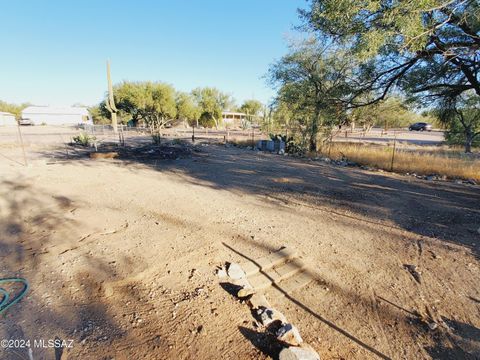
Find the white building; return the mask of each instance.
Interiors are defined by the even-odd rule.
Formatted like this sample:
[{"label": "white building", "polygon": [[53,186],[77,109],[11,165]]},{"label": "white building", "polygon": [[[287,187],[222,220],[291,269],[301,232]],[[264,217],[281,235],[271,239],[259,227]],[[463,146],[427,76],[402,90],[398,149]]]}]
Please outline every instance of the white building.
[{"label": "white building", "polygon": [[17,122],[15,118],[15,115],[12,114],[7,112],[0,112],[0,126],[8,126],[17,125]]},{"label": "white building", "polygon": [[243,124],[246,120],[247,115],[245,113],[228,111],[223,111],[222,114],[222,119],[224,124],[227,125],[239,125]]},{"label": "white building", "polygon": [[93,123],[87,108],[83,107],[63,107],[41,106],[29,106],[22,111],[21,114],[22,119],[27,119],[31,121],[33,125],[40,125],[44,124],[49,125],[68,125],[89,124]]}]

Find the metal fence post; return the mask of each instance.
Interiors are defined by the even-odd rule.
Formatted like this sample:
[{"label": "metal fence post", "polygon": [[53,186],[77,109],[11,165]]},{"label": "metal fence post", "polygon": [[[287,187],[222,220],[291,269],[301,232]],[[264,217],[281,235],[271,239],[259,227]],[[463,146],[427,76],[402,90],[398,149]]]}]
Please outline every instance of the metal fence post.
[{"label": "metal fence post", "polygon": [[396,131],[394,131],[394,140],[392,156],[391,163],[390,171],[393,171],[394,167],[394,163],[396,147]]},{"label": "metal fence post", "polygon": [[19,136],[20,141],[22,149],[23,155],[25,166],[28,166],[27,158],[26,156],[24,144],[23,139],[22,133],[20,129],[20,125],[18,123],[17,125]]}]

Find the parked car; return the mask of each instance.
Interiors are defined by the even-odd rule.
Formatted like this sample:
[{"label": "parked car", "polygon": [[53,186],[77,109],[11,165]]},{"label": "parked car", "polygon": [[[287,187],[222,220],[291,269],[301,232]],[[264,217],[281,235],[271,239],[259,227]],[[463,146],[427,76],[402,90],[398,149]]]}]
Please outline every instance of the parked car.
[{"label": "parked car", "polygon": [[33,121],[31,119],[25,118],[23,118],[18,121],[19,125],[34,125]]},{"label": "parked car", "polygon": [[418,123],[411,124],[409,127],[409,131],[432,131],[432,125],[427,123],[421,122],[416,122]]}]

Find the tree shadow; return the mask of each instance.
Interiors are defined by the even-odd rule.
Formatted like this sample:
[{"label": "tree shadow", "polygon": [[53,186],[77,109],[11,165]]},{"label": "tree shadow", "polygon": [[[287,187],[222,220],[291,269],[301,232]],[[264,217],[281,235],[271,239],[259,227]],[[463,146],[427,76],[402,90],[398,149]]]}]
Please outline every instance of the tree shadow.
[{"label": "tree shadow", "polygon": [[[382,301],[392,307],[383,307],[378,319],[384,323],[403,315],[404,323],[409,324],[409,330],[412,337],[422,333],[433,340],[436,345],[425,347],[425,351],[434,358],[445,359],[459,358],[472,359],[478,359],[480,355],[480,328],[456,320],[443,318],[445,326],[437,328],[434,333],[429,330],[428,323],[429,319],[422,319],[422,315],[415,311],[411,311],[400,305],[381,296],[375,295],[377,299]],[[376,357],[383,359],[390,359],[389,355],[383,353],[355,335],[332,322],[290,293],[286,292],[282,287],[282,283],[275,283],[271,277],[264,271],[259,271],[272,281],[272,287],[284,295],[290,302],[354,343]],[[327,285],[335,293],[349,299],[351,303],[372,305],[371,301],[350,290],[333,283],[328,283],[315,272],[302,267],[302,271],[306,272],[316,282]],[[251,330],[247,337],[244,329],[242,332],[257,348],[266,354],[272,356],[271,347],[272,338]],[[260,269],[261,267],[254,258],[243,253],[229,244],[223,243],[226,248],[248,261],[253,263]],[[255,242],[247,238],[236,238],[271,253],[279,250],[272,247]],[[233,296],[236,297],[238,292],[238,286],[227,283],[222,283],[222,287]],[[301,264],[294,261],[290,263],[296,265],[300,270]],[[235,291],[227,291],[233,287],[235,287]]]},{"label": "tree shadow", "polygon": [[[384,354],[360,339],[316,312],[293,296],[282,288],[280,282],[280,285],[274,282],[274,279],[269,276],[265,271],[261,270],[259,271],[272,282],[271,286],[277,290],[285,296],[285,298],[304,311],[331,328],[344,336],[372,354],[382,359],[390,359],[390,357]],[[245,259],[255,264],[260,270],[261,266],[252,257],[248,256],[237,250],[230,245],[223,243],[223,245],[233,252]],[[317,274],[307,270],[303,270],[308,273],[311,278],[319,281],[323,281],[323,279],[318,279]],[[268,249],[271,253],[277,250],[264,245],[257,244],[258,247],[262,247]],[[332,284],[335,290],[343,292],[344,290]],[[293,260],[292,264],[300,267],[301,265]],[[359,295],[348,294],[351,295],[357,301]]]},{"label": "tree shadow", "polygon": [[[128,148],[121,150],[125,153],[115,163],[133,170],[141,166],[168,173],[173,173],[181,177],[183,182],[239,193],[250,193],[288,204],[307,206],[355,221],[405,230],[423,236],[461,245],[470,249],[478,257],[480,253],[480,245],[477,232],[480,226],[480,192],[477,186],[461,185],[449,182],[420,180],[405,176],[386,176],[384,172],[372,172],[359,169],[331,165],[320,162],[281,156],[212,144],[197,144],[193,145],[165,143],[166,148],[172,147],[182,149],[184,156],[163,157],[159,154],[134,155],[143,149]],[[60,154],[59,160],[65,163],[78,161],[78,159],[67,159]],[[80,163],[88,166],[91,162],[82,160]]]},{"label": "tree shadow", "polygon": [[443,318],[444,321],[448,328],[446,329],[442,328],[435,336],[435,345],[426,348],[427,353],[435,359],[463,359],[472,360],[480,358],[480,329],[470,324],[451,319]]},{"label": "tree shadow", "polygon": [[[56,257],[67,263],[69,254],[61,254],[60,249],[71,249],[78,247],[80,236],[75,230],[79,225],[76,220],[66,216],[72,208],[82,206],[81,201],[56,194],[50,194],[37,187],[30,181],[20,178],[16,180],[6,180],[0,181],[0,265],[0,278],[19,277],[26,278],[30,285],[30,289],[22,300],[8,309],[1,318],[0,339],[31,340],[30,346],[34,359],[58,358],[64,352],[69,353],[73,352],[77,356],[87,349],[101,348],[104,354],[115,353],[114,349],[103,348],[105,344],[111,344],[119,340],[134,339],[134,335],[127,332],[114,317],[117,309],[123,307],[125,302],[137,300],[138,294],[123,294],[122,303],[113,302],[105,297],[101,279],[118,279],[119,277],[105,261],[99,257],[81,252],[77,254],[85,263],[86,272],[70,276],[68,271],[56,261],[56,268],[45,261],[47,255],[51,261]],[[58,347],[34,347],[34,340],[52,341],[56,339],[74,339],[74,349]],[[29,359],[29,348],[0,349],[0,359]],[[54,234],[63,234],[61,247],[56,241],[59,237]],[[14,293],[16,288],[1,285]]]}]

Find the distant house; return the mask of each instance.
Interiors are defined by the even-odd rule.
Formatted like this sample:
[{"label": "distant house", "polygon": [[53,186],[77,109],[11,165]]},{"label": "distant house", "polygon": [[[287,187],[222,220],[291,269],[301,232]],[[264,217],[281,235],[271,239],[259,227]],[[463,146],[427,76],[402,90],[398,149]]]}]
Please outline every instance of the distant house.
[{"label": "distant house", "polygon": [[0,112],[0,126],[8,126],[17,125],[17,122],[15,118],[15,115],[12,114],[7,112]]},{"label": "distant house", "polygon": [[222,119],[224,124],[227,125],[234,125],[239,126],[245,123],[247,116],[247,114],[239,112],[223,111],[222,114]]},{"label": "distant house", "polygon": [[40,125],[44,124],[49,125],[68,125],[89,124],[93,124],[92,119],[86,107],[63,107],[41,106],[29,106],[21,112],[22,119],[28,119],[34,125]]}]

